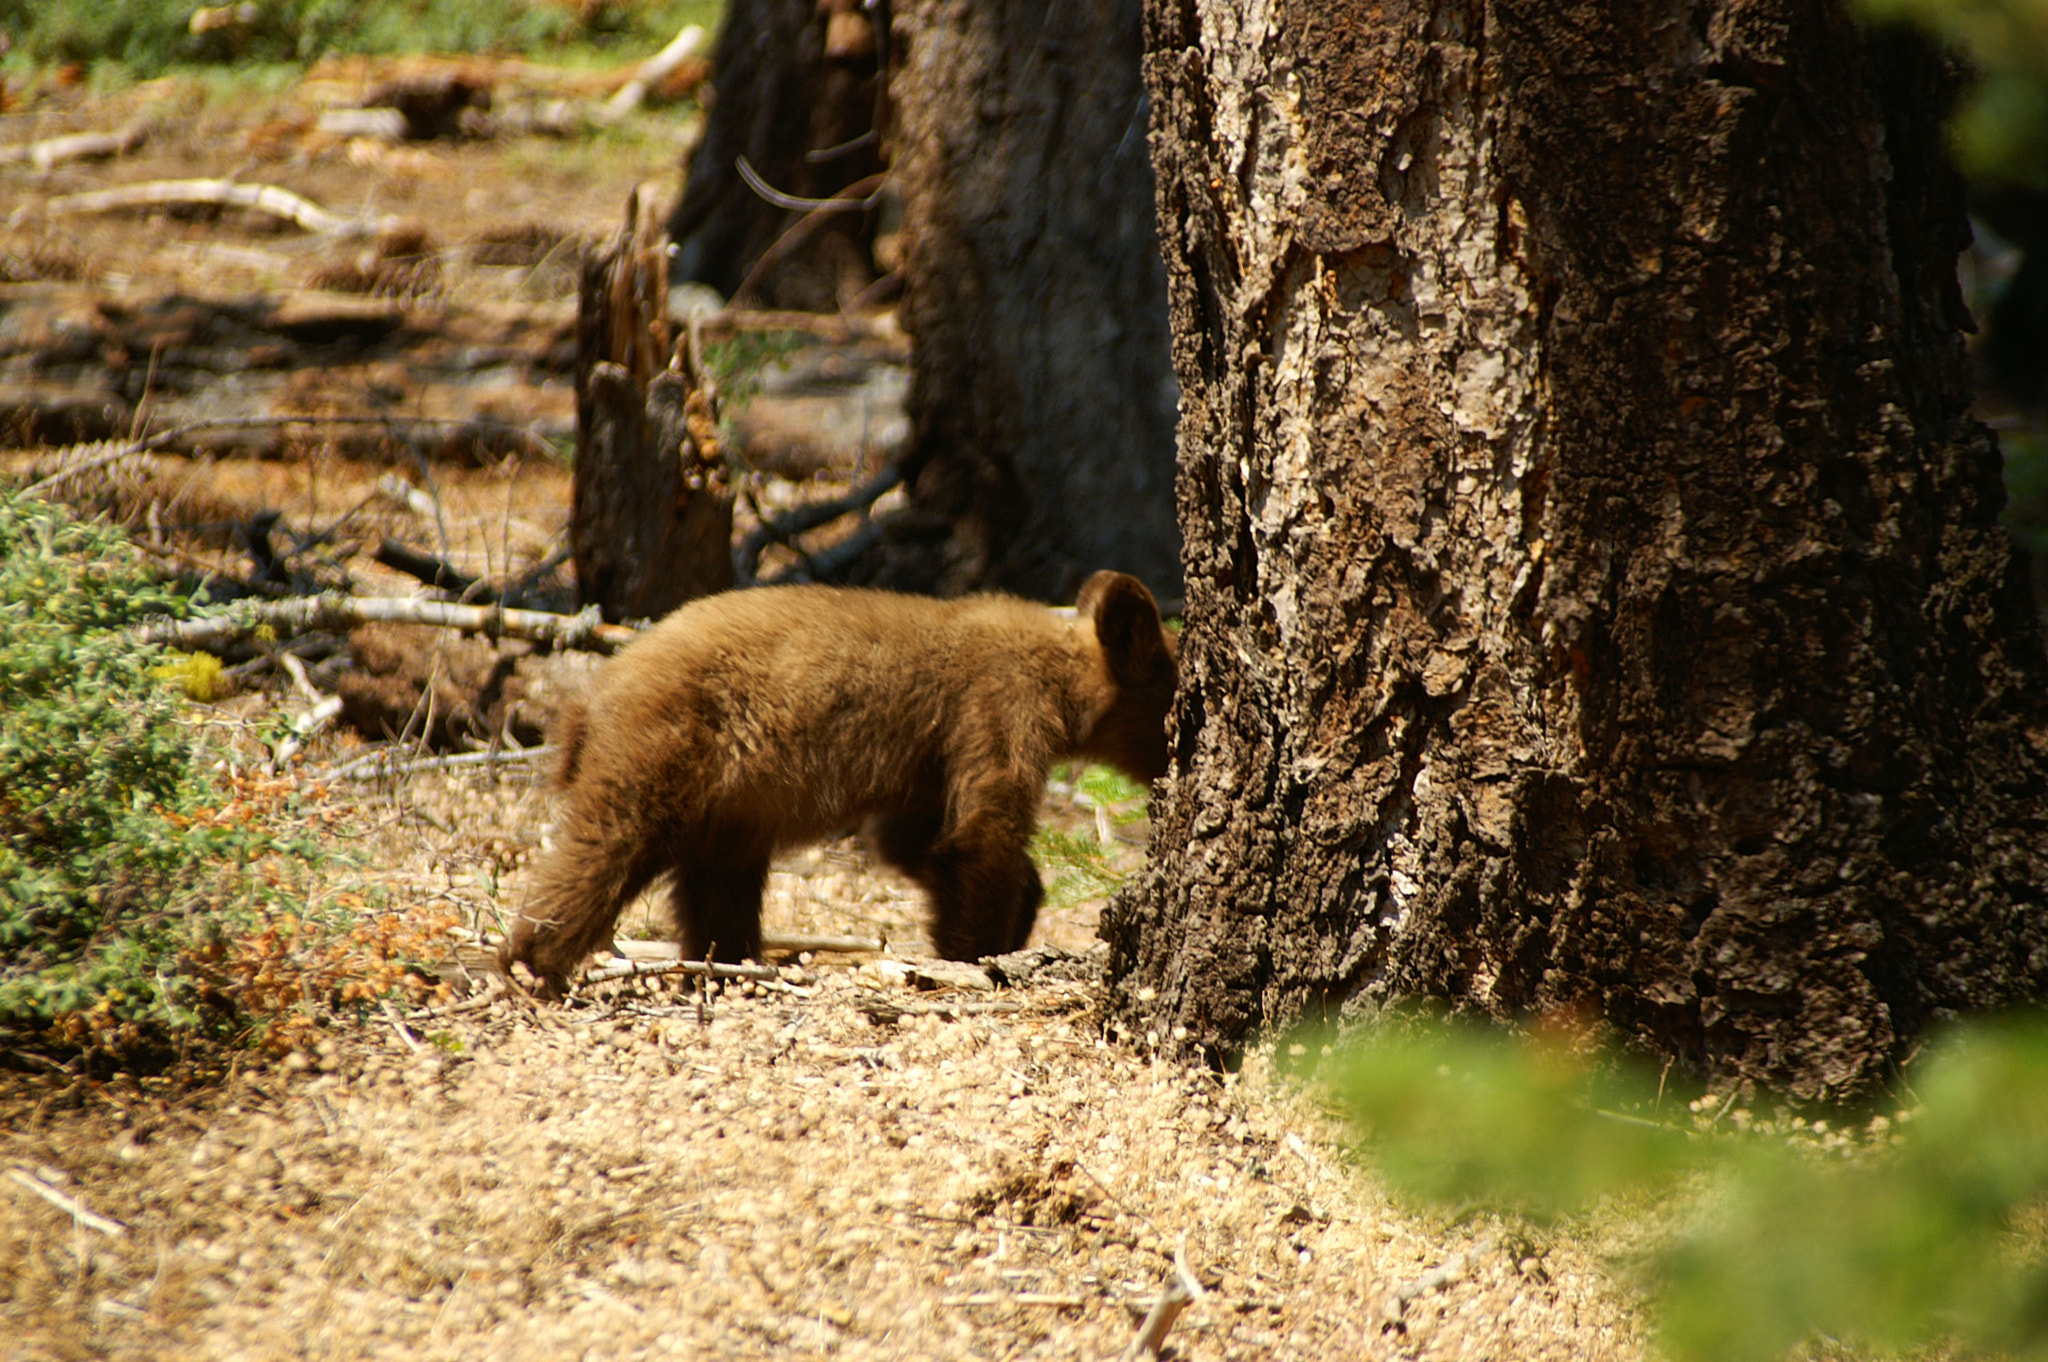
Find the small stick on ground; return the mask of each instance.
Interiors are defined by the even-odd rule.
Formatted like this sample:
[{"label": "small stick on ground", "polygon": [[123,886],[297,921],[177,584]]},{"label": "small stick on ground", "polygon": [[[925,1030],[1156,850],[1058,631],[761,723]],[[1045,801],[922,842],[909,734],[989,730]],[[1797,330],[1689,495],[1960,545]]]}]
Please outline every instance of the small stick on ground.
[{"label": "small stick on ground", "polygon": [[126,1227],[120,1223],[90,1211],[76,1200],[52,1188],[38,1179],[18,1169],[9,1169],[8,1176],[14,1181],[72,1217],[75,1223],[111,1237],[125,1236]]},{"label": "small stick on ground", "polygon": [[380,751],[354,761],[338,769],[324,774],[324,778],[362,781],[478,766],[490,766],[531,763],[551,756],[558,750],[545,744],[526,748],[508,748],[402,761],[396,760],[391,752]]},{"label": "small stick on ground", "polygon": [[1483,1239],[1467,1250],[1451,1257],[1437,1267],[1396,1288],[1389,1300],[1387,1315],[1390,1320],[1400,1320],[1408,1303],[1419,1297],[1454,1283],[1462,1278],[1470,1266],[1493,1248],[1492,1239]]},{"label": "small stick on ground", "polygon": [[418,1054],[422,1052],[423,1048],[407,1029],[388,998],[380,1003],[383,1013],[398,1036],[413,1053]]},{"label": "small stick on ground", "polygon": [[1185,1262],[1184,1241],[1175,1253],[1173,1273],[1166,1287],[1155,1301],[1132,1341],[1121,1356],[1121,1362],[1132,1362],[1143,1356],[1158,1356],[1167,1335],[1180,1314],[1188,1304],[1207,1294]]},{"label": "small stick on ground", "polygon": [[683,973],[704,978],[735,979],[777,983],[786,982],[778,968],[762,965],[739,965],[715,963],[709,959],[702,961],[685,960],[641,961],[620,956],[586,970],[586,978],[598,981],[621,978]]}]

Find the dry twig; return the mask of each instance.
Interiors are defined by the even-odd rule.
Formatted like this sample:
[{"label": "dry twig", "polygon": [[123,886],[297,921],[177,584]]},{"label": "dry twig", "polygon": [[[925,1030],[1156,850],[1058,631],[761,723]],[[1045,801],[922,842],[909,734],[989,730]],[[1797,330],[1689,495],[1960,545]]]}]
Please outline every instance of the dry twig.
[{"label": "dry twig", "polygon": [[78,1202],[19,1169],[9,1169],[8,1176],[14,1181],[72,1217],[75,1223],[111,1237],[125,1236],[126,1227],[118,1222],[92,1212]]},{"label": "dry twig", "polygon": [[736,573],[744,583],[755,579],[762,551],[771,543],[788,543],[796,537],[851,512],[863,510],[902,482],[904,474],[900,465],[892,463],[868,483],[836,498],[796,508],[784,516],[773,518],[763,515],[760,524],[746,536],[734,553]]},{"label": "dry twig", "polygon": [[701,977],[749,980],[763,982],[786,983],[779,968],[764,965],[726,964],[707,961],[672,960],[662,961],[640,961],[621,956],[616,956],[602,964],[592,966],[586,973],[586,979],[599,980],[658,975],[679,972]]},{"label": "dry twig", "polygon": [[393,1006],[388,999],[380,1001],[382,1012],[398,1036],[411,1052],[418,1055],[424,1048],[409,1032]]},{"label": "dry twig", "polygon": [[1386,1314],[1389,1320],[1398,1322],[1402,1318],[1406,1305],[1414,1299],[1452,1284],[1461,1279],[1473,1263],[1492,1250],[1492,1239],[1483,1239],[1467,1250],[1452,1256],[1437,1267],[1396,1288],[1389,1298]]},{"label": "dry twig", "polygon": [[1174,1271],[1166,1287],[1156,1299],[1132,1341],[1121,1356],[1122,1362],[1132,1362],[1144,1355],[1158,1356],[1167,1335],[1180,1314],[1189,1303],[1207,1294],[1188,1266],[1184,1254],[1184,1240],[1174,1255]]},{"label": "dry twig", "polygon": [[402,761],[389,751],[378,751],[325,774],[327,779],[369,780],[475,766],[488,766],[531,762],[554,755],[557,749],[546,745],[538,745],[528,748],[500,749]]}]

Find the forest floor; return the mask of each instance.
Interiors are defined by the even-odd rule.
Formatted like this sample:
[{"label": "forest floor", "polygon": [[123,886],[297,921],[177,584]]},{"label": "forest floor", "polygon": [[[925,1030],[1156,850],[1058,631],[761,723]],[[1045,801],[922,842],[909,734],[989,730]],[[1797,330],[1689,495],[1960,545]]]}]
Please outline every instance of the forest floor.
[{"label": "forest floor", "polygon": [[[534,763],[355,781],[340,774],[368,748],[347,731],[325,735],[268,789],[336,852],[322,900],[442,926],[447,997],[326,1017],[300,1048],[196,1085],[151,1078],[0,1072],[0,1321],[11,1357],[1115,1357],[1181,1263],[1204,1286],[1166,1338],[1176,1358],[1636,1358],[1644,1330],[1608,1259],[1620,1230],[1551,1233],[1482,1218],[1421,1217],[1391,1205],[1315,1103],[1262,1053],[1225,1078],[1163,1061],[1104,1023],[1094,927],[1101,900],[1056,892],[1036,938],[1048,963],[993,981],[928,969],[916,897],[849,841],[784,858],[769,885],[769,933],[874,937],[879,948],[785,957],[780,978],[698,989],[679,974],[584,984],[560,1007],[510,994],[480,963],[547,832],[548,799]],[[368,552],[395,537],[493,582],[544,567],[561,548],[569,474],[546,450],[573,430],[567,363],[577,252],[613,229],[635,183],[673,193],[688,116],[657,111],[601,133],[541,134],[512,112],[577,95],[545,72],[505,67],[490,126],[461,139],[401,143],[322,132],[321,110],[351,103],[390,71],[363,64],[266,93],[166,83],[103,94],[46,89],[0,117],[0,147],[146,124],[148,139],[119,159],[0,167],[0,463],[35,477],[54,468],[52,446],[237,415],[247,427],[186,437],[70,489],[80,503],[124,515],[155,554],[186,571],[248,575],[251,518],[274,511],[288,572],[388,595],[420,590]],[[879,467],[901,437],[901,344],[870,340],[793,351],[737,423],[757,456],[754,501],[768,510],[840,491]],[[121,184],[228,177],[278,185],[348,217],[392,219],[364,238],[312,234],[244,210],[60,214],[52,201]],[[1047,822],[1100,843],[1105,879],[1138,864],[1143,828],[1064,785],[1048,792]],[[194,713],[238,743],[305,699],[252,663],[237,694]],[[261,424],[289,412],[387,414],[369,434]],[[358,664],[340,641],[306,670],[323,691]],[[530,692],[575,688],[592,663],[551,661]],[[441,442],[421,432],[509,428],[517,438]],[[643,907],[622,935],[660,935]]]}]

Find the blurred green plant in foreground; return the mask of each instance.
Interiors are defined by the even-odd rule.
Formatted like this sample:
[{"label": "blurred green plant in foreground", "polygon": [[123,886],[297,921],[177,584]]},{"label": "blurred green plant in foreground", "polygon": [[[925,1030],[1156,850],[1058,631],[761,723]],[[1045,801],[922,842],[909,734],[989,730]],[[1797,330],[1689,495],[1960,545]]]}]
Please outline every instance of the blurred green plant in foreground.
[{"label": "blurred green plant in foreground", "polygon": [[1907,20],[1970,60],[1978,75],[1953,116],[1949,135],[1959,163],[1970,176],[2048,189],[2048,0],[1856,0],[1866,18],[1881,23]]},{"label": "blurred green plant in foreground", "polygon": [[2048,1194],[2048,1025],[2033,1016],[1975,1023],[1950,1034],[1911,1066],[1919,1103],[1906,1127],[1875,1116],[1852,1137],[1808,1120],[1722,1122],[1724,1103],[1708,1100],[1687,1109],[1664,1097],[1661,1110],[1688,1111],[1683,1124],[1661,1116],[1658,1081],[1571,1035],[1540,1032],[1525,1040],[1472,1027],[1391,1028],[1337,1045],[1318,1073],[1398,1196],[1453,1208],[1489,1207],[1544,1222],[1585,1212],[1603,1197],[1656,1196],[1673,1230],[1642,1266],[1661,1347],[1678,1362],[1773,1362],[1819,1339],[1888,1355],[1946,1345],[1977,1353],[2048,1357],[2048,1275],[2035,1218]]}]

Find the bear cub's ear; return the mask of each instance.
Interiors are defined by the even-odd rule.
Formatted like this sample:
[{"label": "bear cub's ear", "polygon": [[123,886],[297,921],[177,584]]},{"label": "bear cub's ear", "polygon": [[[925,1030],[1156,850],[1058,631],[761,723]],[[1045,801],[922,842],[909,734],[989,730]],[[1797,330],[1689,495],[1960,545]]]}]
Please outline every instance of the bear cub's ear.
[{"label": "bear cub's ear", "polygon": [[1162,667],[1172,667],[1173,660],[1154,597],[1140,580],[1127,574],[1103,569],[1091,575],[1081,588],[1075,608],[1078,616],[1092,620],[1113,679],[1123,686],[1140,686],[1152,681]]}]

